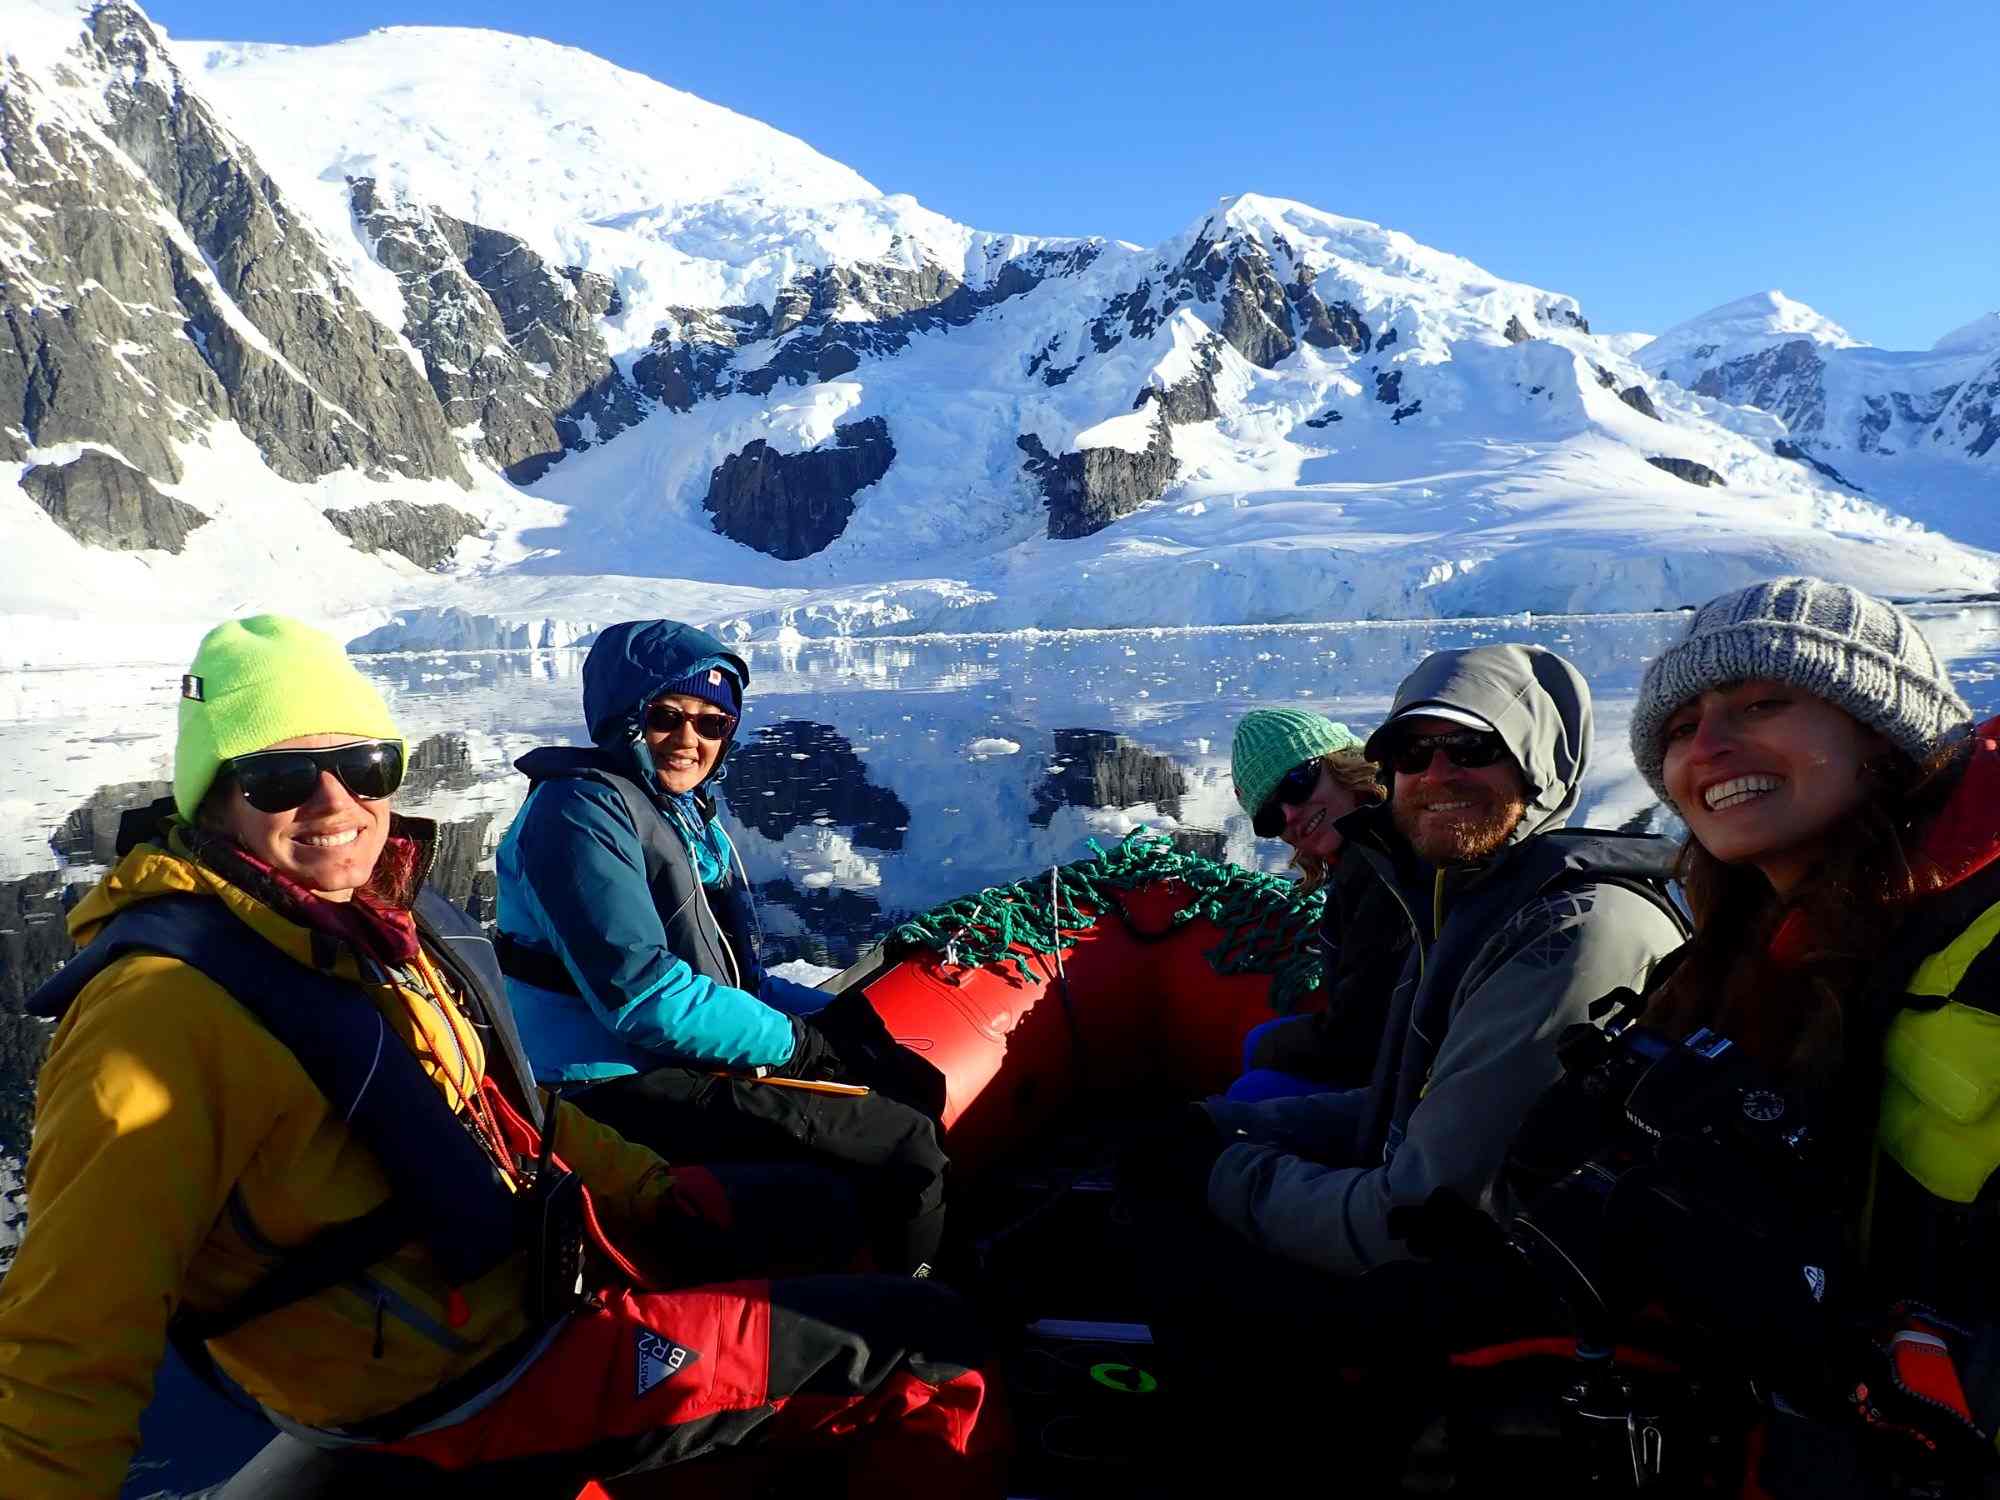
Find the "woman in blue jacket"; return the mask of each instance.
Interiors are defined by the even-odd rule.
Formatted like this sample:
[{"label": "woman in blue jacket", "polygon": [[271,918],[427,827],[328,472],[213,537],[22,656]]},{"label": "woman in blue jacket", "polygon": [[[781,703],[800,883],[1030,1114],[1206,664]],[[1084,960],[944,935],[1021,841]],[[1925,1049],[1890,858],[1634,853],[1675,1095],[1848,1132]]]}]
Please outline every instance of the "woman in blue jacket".
[{"label": "woman in blue jacket", "polygon": [[516,762],[532,789],[499,848],[499,946],[525,1043],[543,1081],[583,1086],[569,1097],[585,1112],[678,1160],[811,1158],[850,1169],[877,1226],[877,1254],[888,1267],[926,1274],[941,1235],[943,1157],[932,1118],[883,1094],[832,1095],[763,1082],[767,1079],[849,1079],[850,1067],[812,1018],[830,999],[821,991],[765,973],[758,957],[748,886],[708,789],[719,777],[739,721],[748,665],[709,634],[676,621],[619,623],[601,631],[584,664],[584,706],[590,747],[540,747]]}]

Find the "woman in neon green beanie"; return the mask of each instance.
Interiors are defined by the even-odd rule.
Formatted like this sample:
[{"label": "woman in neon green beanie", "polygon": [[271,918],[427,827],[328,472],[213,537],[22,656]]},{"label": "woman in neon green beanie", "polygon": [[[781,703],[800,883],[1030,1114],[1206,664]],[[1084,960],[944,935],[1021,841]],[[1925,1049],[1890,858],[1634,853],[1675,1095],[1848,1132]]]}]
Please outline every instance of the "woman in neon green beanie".
[{"label": "woman in neon green beanie", "polygon": [[[29,1001],[34,1013],[60,1018],[40,1080],[28,1176],[30,1226],[0,1291],[0,1494],[70,1500],[118,1493],[168,1338],[199,1368],[219,1369],[297,1437],[261,1462],[266,1493],[324,1493],[511,1460],[531,1461],[549,1484],[656,1468],[720,1445],[829,1442],[836,1421],[887,1491],[999,1492],[979,1333],[954,1293],[926,1279],[846,1276],[755,1283],[734,1278],[818,1257],[836,1232],[843,1259],[859,1242],[854,1210],[839,1184],[800,1167],[749,1204],[734,1200],[716,1173],[677,1167],[534,1088],[486,935],[425,885],[436,827],[393,814],[404,740],[381,697],[332,640],[298,621],[261,615],[212,630],[182,680],[173,804],[70,915],[80,952]],[[723,1201],[734,1218],[733,1239],[708,1216]]]},{"label": "woman in neon green beanie", "polygon": [[1232,742],[1232,785],[1258,836],[1281,838],[1291,849],[1305,889],[1329,886],[1319,937],[1324,954],[1323,1007],[1308,1015],[1278,1018],[1252,1029],[1244,1041],[1244,1072],[1227,1090],[1227,1097],[1245,1102],[1364,1084],[1407,938],[1394,897],[1362,859],[1343,859],[1338,819],[1387,795],[1374,766],[1361,751],[1363,740],[1341,724],[1302,709],[1254,709],[1241,719]]}]

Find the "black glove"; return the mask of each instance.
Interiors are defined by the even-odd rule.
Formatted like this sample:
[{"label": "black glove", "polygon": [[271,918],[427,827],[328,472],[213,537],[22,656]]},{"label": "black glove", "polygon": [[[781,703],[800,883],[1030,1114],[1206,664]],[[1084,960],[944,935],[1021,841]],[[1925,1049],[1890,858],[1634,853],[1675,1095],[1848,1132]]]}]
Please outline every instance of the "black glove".
[{"label": "black glove", "polygon": [[784,1064],[770,1068],[769,1073],[775,1076],[806,1079],[844,1080],[846,1070],[840,1056],[826,1036],[804,1018],[794,1016],[789,1018],[793,1026],[794,1043],[792,1055]]},{"label": "black glove", "polygon": [[948,1101],[943,1073],[916,1053],[900,1045],[858,988],[832,1001],[810,1016],[812,1026],[837,1050],[847,1077],[935,1119],[940,1118]]},{"label": "black glove", "polygon": [[1119,1163],[1118,1180],[1122,1193],[1149,1201],[1206,1206],[1208,1179],[1227,1141],[1208,1110],[1200,1104],[1188,1104],[1170,1113],[1135,1138],[1126,1148]]}]

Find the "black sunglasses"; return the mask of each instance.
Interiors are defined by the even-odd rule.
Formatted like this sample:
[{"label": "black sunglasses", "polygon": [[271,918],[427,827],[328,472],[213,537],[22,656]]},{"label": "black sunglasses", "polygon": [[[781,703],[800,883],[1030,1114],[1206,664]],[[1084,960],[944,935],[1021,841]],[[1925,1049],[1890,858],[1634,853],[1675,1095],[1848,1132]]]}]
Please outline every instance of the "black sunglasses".
[{"label": "black sunglasses", "polygon": [[1397,774],[1415,776],[1427,770],[1436,751],[1443,751],[1454,766],[1464,769],[1481,769],[1495,764],[1506,752],[1505,744],[1498,734],[1467,729],[1456,731],[1405,736],[1389,747],[1387,757],[1388,766]]},{"label": "black sunglasses", "polygon": [[690,715],[675,705],[658,703],[648,706],[645,718],[646,729],[668,736],[676,735],[684,722],[691,723],[697,736],[706,741],[715,742],[727,738],[738,722],[733,716],[714,709]]},{"label": "black sunglasses", "polygon": [[1303,803],[1311,796],[1317,786],[1324,767],[1318,758],[1298,764],[1285,774],[1252,819],[1253,832],[1260,838],[1274,838],[1281,834],[1285,825],[1285,806]]},{"label": "black sunglasses", "polygon": [[398,742],[376,740],[320,749],[282,749],[262,751],[222,761],[217,776],[229,776],[252,807],[269,815],[289,811],[306,803],[318,790],[321,774],[331,771],[350,795],[363,800],[380,800],[392,796],[400,786],[404,772],[403,748]]}]

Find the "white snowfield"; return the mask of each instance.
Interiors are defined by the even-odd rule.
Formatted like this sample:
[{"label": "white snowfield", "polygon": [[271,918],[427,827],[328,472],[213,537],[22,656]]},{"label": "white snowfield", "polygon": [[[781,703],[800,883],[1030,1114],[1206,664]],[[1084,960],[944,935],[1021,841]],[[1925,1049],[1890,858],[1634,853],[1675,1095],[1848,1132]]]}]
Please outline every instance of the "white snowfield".
[{"label": "white snowfield", "polygon": [[[744,639],[1669,608],[1784,570],[1828,574],[1901,598],[1990,591],[2000,574],[1995,465],[1933,454],[1836,458],[1864,495],[1771,450],[1788,428],[1770,413],[1693,395],[1660,360],[1713,339],[1744,351],[1799,337],[1850,356],[1967,362],[2000,341],[2000,318],[1962,331],[1921,357],[1870,351],[1803,305],[1769,293],[1662,336],[1586,334],[1574,299],[1504,279],[1382,226],[1255,193],[1224,199],[1159,248],[988,233],[951,222],[769,127],[572,48],[480,29],[394,28],[321,48],[174,41],[171,57],[318,235],[360,301],[392,330],[404,327],[399,289],[349,212],[348,178],[373,177],[383,195],[517,235],[548,260],[610,277],[620,300],[600,331],[625,370],[681,311],[761,304],[820,267],[938,268],[979,292],[1025,257],[1071,252],[1075,266],[830,379],[667,406],[519,489],[466,450],[473,489],[336,475],[308,486],[278,480],[232,423],[180,448],[187,477],[161,489],[212,516],[179,555],[110,553],[76,544],[19,491],[20,464],[0,465],[0,667],[111,660],[181,662],[207,624],[261,607],[308,616],[369,651],[569,645],[616,619],[673,614]],[[719,535],[702,503],[715,467],[756,439],[785,454],[830,442],[838,424],[883,418],[896,456],[830,547],[783,562]],[[1159,498],[1083,540],[1056,540],[1020,443],[1141,455],[1165,427],[1138,398],[1200,380],[1207,360],[1218,415],[1171,426],[1173,481]],[[1263,369],[1219,338],[1228,271],[1150,324],[1116,314],[1143,290],[1157,311],[1178,268],[1212,242],[1226,258],[1259,251],[1281,286],[1299,280],[1367,325],[1360,348],[1305,343]],[[375,498],[449,501],[487,522],[441,575],[350,548],[318,514]],[[77,12],[58,0],[0,0],[0,54],[17,53],[28,108],[88,114],[102,77],[52,81]],[[1656,456],[1698,465],[1724,482],[1705,489],[1647,463]],[[738,350],[737,371],[769,361],[777,340]],[[1619,398],[1638,387],[1658,418]]]}]

